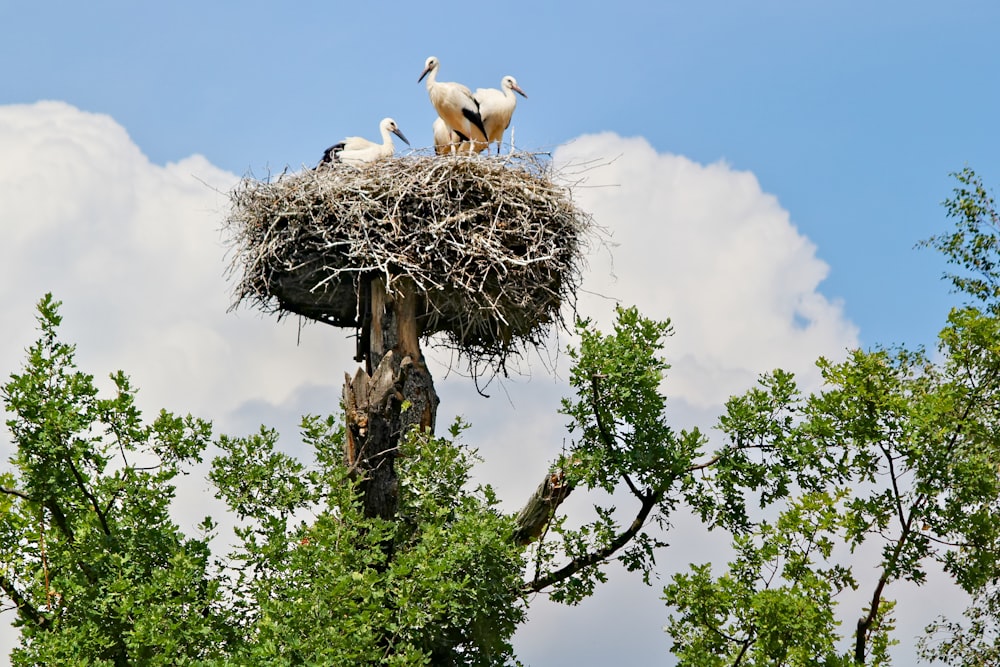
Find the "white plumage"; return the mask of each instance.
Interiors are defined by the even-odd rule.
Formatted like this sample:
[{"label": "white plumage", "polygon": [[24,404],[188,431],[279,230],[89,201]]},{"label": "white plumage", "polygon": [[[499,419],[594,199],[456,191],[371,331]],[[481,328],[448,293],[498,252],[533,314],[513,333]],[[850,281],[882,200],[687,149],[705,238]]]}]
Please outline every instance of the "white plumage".
[{"label": "white plumage", "polygon": [[518,85],[514,77],[509,75],[502,78],[500,89],[482,88],[476,90],[474,97],[478,103],[480,112],[485,128],[488,141],[486,146],[477,143],[475,147],[477,153],[496,141],[498,154],[503,135],[509,125],[517,103],[515,92],[526,98],[526,94]]},{"label": "white plumage", "polygon": [[440,63],[436,57],[432,56],[426,60],[424,69],[417,82],[427,77],[426,85],[431,102],[440,117],[450,129],[458,133],[462,139],[471,139],[479,141],[486,141],[486,129],[479,111],[478,104],[468,87],[454,82],[437,82],[436,77]]},{"label": "white plumage", "polygon": [[464,142],[459,134],[448,127],[444,120],[439,117],[435,119],[432,127],[434,140],[435,153],[438,155],[443,155],[457,152],[463,150],[470,151],[472,147],[466,142]]},{"label": "white plumage", "polygon": [[394,153],[394,146],[391,135],[394,134],[409,145],[408,141],[392,118],[387,117],[382,120],[379,126],[383,143],[379,144],[361,137],[348,137],[327,149],[324,153],[320,165],[332,162],[339,162],[356,166],[384,158],[391,157]]}]

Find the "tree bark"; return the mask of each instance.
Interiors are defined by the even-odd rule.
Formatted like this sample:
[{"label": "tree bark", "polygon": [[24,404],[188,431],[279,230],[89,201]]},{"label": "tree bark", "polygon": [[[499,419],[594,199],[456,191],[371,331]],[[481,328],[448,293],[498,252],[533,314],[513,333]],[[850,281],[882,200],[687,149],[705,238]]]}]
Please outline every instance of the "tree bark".
[{"label": "tree bark", "polygon": [[394,519],[398,504],[398,482],[394,465],[402,437],[413,427],[433,432],[439,400],[419,346],[419,330],[416,318],[418,294],[410,281],[402,281],[391,294],[387,292],[381,278],[374,278],[363,293],[370,297],[370,329],[361,336],[369,348],[362,353],[367,367],[358,369],[353,379],[347,374],[343,393],[347,428],[345,458],[348,466],[362,478],[359,486],[366,516]]},{"label": "tree bark", "polygon": [[557,508],[566,498],[572,490],[572,486],[565,478],[565,474],[561,469],[547,474],[536,490],[519,513],[516,519],[517,526],[514,532],[514,539],[517,544],[524,546],[529,544],[539,537],[554,515]]}]

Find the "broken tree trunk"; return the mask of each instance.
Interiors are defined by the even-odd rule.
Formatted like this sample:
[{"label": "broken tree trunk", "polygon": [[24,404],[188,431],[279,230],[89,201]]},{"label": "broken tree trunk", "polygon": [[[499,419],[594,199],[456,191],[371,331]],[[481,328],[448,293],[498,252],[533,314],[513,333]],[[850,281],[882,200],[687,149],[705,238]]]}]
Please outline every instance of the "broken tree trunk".
[{"label": "broken tree trunk", "polygon": [[520,545],[524,546],[529,544],[540,537],[553,517],[558,506],[568,497],[573,487],[561,469],[548,473],[517,516],[514,534],[514,540]]},{"label": "broken tree trunk", "polygon": [[395,518],[398,502],[398,483],[394,464],[401,438],[413,427],[433,432],[439,400],[419,346],[419,331],[416,318],[418,296],[411,281],[402,280],[390,295],[381,278],[373,278],[362,294],[369,294],[371,317],[368,330],[361,337],[368,349],[362,351],[367,368],[358,370],[353,378],[347,375],[344,390],[344,402],[347,430],[345,457],[347,464],[362,479],[359,485],[366,517]]}]

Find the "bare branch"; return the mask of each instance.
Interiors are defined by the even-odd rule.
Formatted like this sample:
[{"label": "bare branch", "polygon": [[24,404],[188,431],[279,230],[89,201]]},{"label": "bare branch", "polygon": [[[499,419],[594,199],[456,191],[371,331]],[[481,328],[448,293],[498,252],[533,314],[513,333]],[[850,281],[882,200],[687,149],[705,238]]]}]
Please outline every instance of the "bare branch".
[{"label": "bare branch", "polygon": [[30,622],[40,629],[46,629],[50,623],[49,619],[31,604],[17,588],[14,583],[5,577],[0,576],[0,588],[13,602],[16,606],[20,615],[26,620]]},{"label": "bare branch", "polygon": [[724,454],[718,454],[713,457],[707,461],[699,464],[694,464],[690,466],[685,470],[688,472],[693,472],[705,469],[712,466],[723,458]]},{"label": "bare branch", "polygon": [[25,493],[20,491],[16,489],[5,487],[0,484],[0,493],[2,493],[15,496],[27,501],[31,501],[33,499]]},{"label": "bare branch", "polygon": [[662,497],[664,491],[657,489],[646,496],[636,516],[626,530],[620,533],[605,547],[589,553],[572,561],[563,567],[542,577],[537,577],[532,581],[524,585],[522,589],[523,593],[535,593],[572,576],[583,569],[604,561],[620,549],[639,533],[652,510]]},{"label": "bare branch", "polygon": [[87,487],[82,475],[77,468],[71,459],[67,459],[67,463],[74,477],[78,487],[91,505],[97,515],[103,530],[106,535],[111,536],[111,531],[107,519],[96,498]]},{"label": "bare branch", "polygon": [[514,540],[521,545],[526,545],[539,538],[548,526],[558,507],[569,495],[574,487],[567,481],[563,470],[559,470],[547,474],[539,486],[519,513],[516,520],[517,526],[514,533]]}]

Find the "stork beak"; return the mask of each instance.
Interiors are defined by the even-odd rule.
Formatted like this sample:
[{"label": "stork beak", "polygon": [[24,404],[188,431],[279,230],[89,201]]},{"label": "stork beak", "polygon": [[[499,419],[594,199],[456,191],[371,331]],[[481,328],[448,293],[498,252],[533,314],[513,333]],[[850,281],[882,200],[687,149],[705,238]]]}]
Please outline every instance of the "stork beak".
[{"label": "stork beak", "polygon": [[522,96],[527,99],[528,98],[527,94],[517,85],[515,84],[511,86],[511,88]]},{"label": "stork beak", "polygon": [[397,128],[397,129],[391,131],[395,134],[404,142],[408,145],[410,145],[410,143],[401,131]]},{"label": "stork beak", "polygon": [[419,83],[430,70],[430,68],[429,67],[425,67],[418,79]]}]

